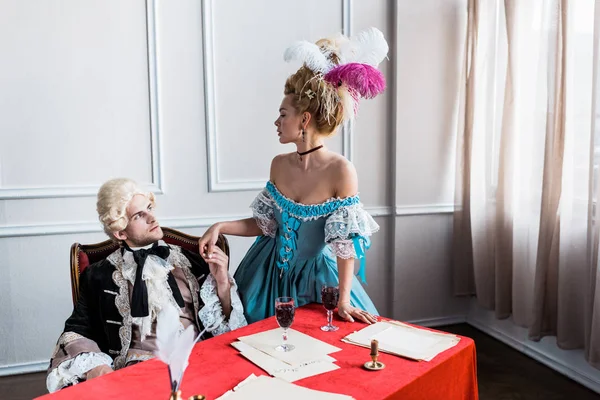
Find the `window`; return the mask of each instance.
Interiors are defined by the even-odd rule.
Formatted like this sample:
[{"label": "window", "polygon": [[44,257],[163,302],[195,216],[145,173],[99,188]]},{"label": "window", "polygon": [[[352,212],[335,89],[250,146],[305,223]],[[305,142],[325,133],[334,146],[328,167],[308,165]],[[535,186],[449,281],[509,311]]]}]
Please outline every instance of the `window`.
[{"label": "window", "polygon": [[[557,34],[555,19],[558,15],[549,2],[522,2],[515,6],[513,24],[513,37],[510,44],[511,58],[508,57],[509,44],[506,29],[506,16],[503,0],[495,0],[487,2],[481,2],[478,51],[479,58],[486,58],[480,66],[479,83],[484,88],[477,95],[477,107],[486,107],[480,114],[484,121],[479,123],[479,129],[485,129],[485,146],[479,147],[485,149],[487,198],[494,202],[496,196],[500,161],[500,147],[503,133],[504,101],[512,102],[514,111],[510,133],[512,146],[508,154],[511,163],[515,168],[515,180],[521,180],[520,188],[526,188],[529,194],[516,193],[516,196],[530,196],[526,202],[539,208],[546,139],[546,126],[553,123],[554,118],[552,102],[555,83],[550,77],[554,76],[556,50],[553,39]],[[582,0],[569,3],[567,27],[566,66],[566,133],[563,175],[563,190],[572,194],[582,207],[587,207],[589,200],[589,174],[592,169],[594,186],[593,197],[595,201],[600,177],[600,70],[593,71],[594,24],[595,0]],[[511,65],[513,99],[506,99],[506,77],[509,60]],[[596,98],[595,110],[591,109],[593,94]],[[591,89],[596,82],[595,93]],[[589,137],[593,130],[593,142]],[[594,73],[599,76],[594,80]]]}]

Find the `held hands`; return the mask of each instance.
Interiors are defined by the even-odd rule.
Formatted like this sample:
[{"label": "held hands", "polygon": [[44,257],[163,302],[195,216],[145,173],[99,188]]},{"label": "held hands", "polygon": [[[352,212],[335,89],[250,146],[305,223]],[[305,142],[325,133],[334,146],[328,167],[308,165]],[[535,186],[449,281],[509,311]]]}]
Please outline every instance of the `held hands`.
[{"label": "held hands", "polygon": [[113,372],[113,369],[109,366],[104,364],[96,367],[90,370],[86,373],[86,380],[89,380]]},{"label": "held hands", "polygon": [[355,318],[365,323],[370,324],[377,322],[377,317],[372,315],[366,311],[360,309],[352,306],[349,302],[344,302],[338,304],[338,314],[341,318],[350,322],[354,322]]},{"label": "held hands", "polygon": [[212,253],[206,255],[202,255],[205,260],[208,264],[211,274],[216,281],[217,285],[221,287],[229,285],[228,266],[229,258],[220,248],[215,246]]},{"label": "held hands", "polygon": [[220,229],[219,224],[213,224],[203,235],[199,241],[199,253],[207,262],[209,257],[214,251],[220,233]]},{"label": "held hands", "polygon": [[199,241],[199,252],[208,265],[211,273],[219,287],[228,287],[229,285],[228,268],[229,258],[216,244],[219,234],[219,228],[217,224],[215,224],[208,229]]}]

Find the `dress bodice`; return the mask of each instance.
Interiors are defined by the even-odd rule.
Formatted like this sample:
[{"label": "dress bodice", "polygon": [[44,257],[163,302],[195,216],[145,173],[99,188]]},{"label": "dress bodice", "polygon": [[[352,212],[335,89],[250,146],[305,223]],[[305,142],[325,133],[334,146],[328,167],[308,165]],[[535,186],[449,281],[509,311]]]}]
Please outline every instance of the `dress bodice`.
[{"label": "dress bodice", "polygon": [[[265,189],[260,193],[252,204],[253,214],[264,234],[273,238],[277,241],[277,266],[282,272],[288,270],[296,261],[315,257],[326,250],[326,245],[330,246],[336,256],[344,258],[358,258],[364,261],[364,252],[370,245],[369,236],[380,228],[369,214],[365,212],[360,202],[358,195],[344,198],[332,198],[318,204],[307,205],[296,202],[284,196],[272,182],[267,182]],[[364,281],[364,262],[361,262],[360,278]]]},{"label": "dress bodice", "polygon": [[321,217],[305,221],[301,221],[294,235],[287,229],[291,229],[295,226],[289,223],[290,216],[283,213],[276,208],[274,211],[274,217],[277,224],[277,233],[275,237],[279,248],[291,247],[288,238],[293,235],[295,236],[295,250],[293,253],[293,257],[300,260],[315,257],[324,250],[327,245],[325,241],[325,234],[324,229],[326,221],[326,217]]},{"label": "dress bodice", "polygon": [[358,195],[345,198],[333,198],[319,204],[307,205],[296,202],[284,196],[272,182],[268,182],[251,205],[254,217],[263,234],[257,238],[236,270],[235,277],[245,309],[247,321],[254,322],[275,314],[275,298],[282,296],[291,296],[297,306],[321,301],[321,289],[323,285],[339,284],[338,263],[336,257],[348,259],[359,258],[361,266],[357,277],[352,278],[350,292],[350,304],[377,316],[377,310],[359,280],[365,281],[365,251],[369,246],[369,238],[379,227],[361,205]]}]

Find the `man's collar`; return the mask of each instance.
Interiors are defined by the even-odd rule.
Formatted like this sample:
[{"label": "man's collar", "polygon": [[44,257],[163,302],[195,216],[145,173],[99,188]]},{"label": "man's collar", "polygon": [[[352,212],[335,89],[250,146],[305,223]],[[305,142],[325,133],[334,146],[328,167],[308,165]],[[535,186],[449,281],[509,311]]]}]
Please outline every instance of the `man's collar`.
[{"label": "man's collar", "polygon": [[154,243],[148,245],[140,247],[133,247],[129,246],[129,250],[130,249],[133,251],[135,251],[143,249],[147,249],[151,248],[154,244]]},{"label": "man's collar", "polygon": [[160,240],[158,241],[145,246],[139,247],[131,247],[125,244],[123,247],[126,250],[137,251],[143,249],[149,249],[156,244],[159,246],[168,246],[168,245],[164,240]]}]

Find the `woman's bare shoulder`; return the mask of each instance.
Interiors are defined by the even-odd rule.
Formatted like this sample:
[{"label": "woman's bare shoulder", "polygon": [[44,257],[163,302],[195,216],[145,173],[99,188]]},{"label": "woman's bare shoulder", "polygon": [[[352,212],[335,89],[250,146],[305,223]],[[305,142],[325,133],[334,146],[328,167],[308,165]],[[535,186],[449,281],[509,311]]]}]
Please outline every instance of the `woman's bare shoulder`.
[{"label": "woman's bare shoulder", "polygon": [[335,189],[335,195],[338,197],[343,197],[354,196],[358,190],[358,181],[356,169],[352,163],[344,157],[340,155],[336,155],[336,157],[332,158],[331,162],[328,168],[329,172],[329,176]]},{"label": "woman's bare shoulder", "polygon": [[290,163],[291,157],[297,153],[286,153],[280,154],[276,156],[272,159],[270,170],[270,180],[274,182],[277,177]]}]

